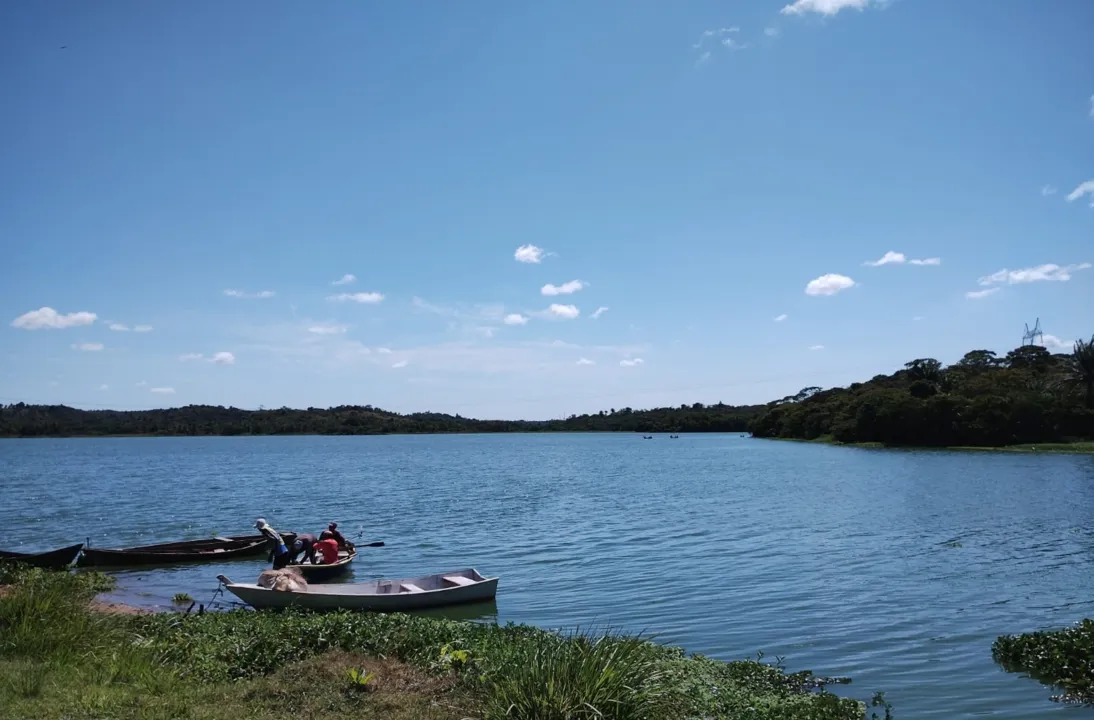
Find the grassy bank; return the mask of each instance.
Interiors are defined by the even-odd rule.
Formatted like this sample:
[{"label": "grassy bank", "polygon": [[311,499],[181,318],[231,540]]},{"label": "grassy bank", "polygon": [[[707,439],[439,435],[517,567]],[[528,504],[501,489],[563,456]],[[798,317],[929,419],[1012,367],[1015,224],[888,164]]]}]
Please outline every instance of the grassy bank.
[{"label": "grassy bank", "polygon": [[944,450],[955,451],[1033,453],[1061,453],[1094,454],[1094,442],[1086,441],[1063,443],[1041,443],[1006,446],[954,446],[950,447],[887,445],[875,442],[861,443],[847,443],[836,441],[829,434],[812,439],[786,438],[759,438],[759,439],[822,444],[845,447],[864,449]]},{"label": "grassy bank", "polygon": [[1054,631],[1035,632],[1018,635],[1000,636],[992,646],[993,657],[1006,671],[1025,673],[1046,685],[1058,687],[1064,692],[1051,697],[1057,701],[1090,704],[1094,704],[1094,620],[1087,619],[1072,627]]},{"label": "grassy bank", "polygon": [[182,717],[200,719],[329,717],[413,719],[438,718],[699,718],[861,720],[868,710],[863,702],[838,698],[822,688],[828,682],[807,672],[792,674],[760,661],[719,662],[634,638],[615,635],[560,635],[530,627],[484,625],[405,615],[229,612],[194,615],[169,614],[126,616],[93,612],[88,603],[102,587],[95,574],[0,571],[0,581],[9,585],[0,596],[0,705],[11,718],[139,718]]}]

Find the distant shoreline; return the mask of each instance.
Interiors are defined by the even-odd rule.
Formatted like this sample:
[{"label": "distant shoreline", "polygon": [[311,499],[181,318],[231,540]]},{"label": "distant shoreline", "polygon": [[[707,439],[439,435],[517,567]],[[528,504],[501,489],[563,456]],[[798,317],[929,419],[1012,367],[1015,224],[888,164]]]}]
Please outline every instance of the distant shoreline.
[{"label": "distant shoreline", "polygon": [[597,430],[561,429],[520,429],[499,431],[481,430],[368,432],[352,433],[289,432],[281,433],[236,433],[164,434],[149,433],[139,434],[62,434],[21,436],[17,435],[0,435],[0,440],[9,439],[31,440],[36,439],[92,439],[226,437],[351,437],[374,436],[425,436],[448,435],[544,435],[567,434],[644,434],[658,436],[673,434],[688,435],[707,434],[751,436],[745,431],[677,430],[654,431],[648,430]]},{"label": "distant shoreline", "polygon": [[815,439],[785,438],[757,438],[755,439],[818,444],[857,449],[886,450],[924,450],[966,452],[998,452],[1032,454],[1094,454],[1094,441],[1081,441],[1066,443],[1030,443],[1007,446],[921,446],[887,445],[875,442],[861,443],[847,443],[836,441],[829,437],[823,436]]}]

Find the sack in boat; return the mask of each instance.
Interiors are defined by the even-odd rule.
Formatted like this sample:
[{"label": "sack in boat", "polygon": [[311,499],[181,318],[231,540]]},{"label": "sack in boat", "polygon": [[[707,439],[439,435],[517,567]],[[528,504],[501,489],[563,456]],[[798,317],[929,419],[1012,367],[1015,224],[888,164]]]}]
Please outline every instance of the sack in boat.
[{"label": "sack in boat", "polygon": [[261,587],[276,591],[307,592],[308,585],[301,571],[295,567],[288,567],[276,570],[271,569],[263,570],[258,579],[257,584]]}]

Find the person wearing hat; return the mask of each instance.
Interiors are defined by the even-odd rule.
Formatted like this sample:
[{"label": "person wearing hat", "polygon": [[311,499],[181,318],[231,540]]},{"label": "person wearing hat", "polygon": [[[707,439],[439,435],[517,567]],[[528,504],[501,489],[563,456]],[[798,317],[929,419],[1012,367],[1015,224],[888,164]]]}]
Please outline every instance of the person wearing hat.
[{"label": "person wearing hat", "polygon": [[320,540],[332,539],[336,541],[339,548],[343,548],[352,550],[354,546],[337,529],[337,522],[332,522],[328,525],[328,529],[322,532],[320,536]]},{"label": "person wearing hat", "polygon": [[270,552],[268,556],[268,561],[272,560],[274,570],[278,570],[284,568],[289,562],[291,556],[287,547],[279,533],[272,527],[268,524],[264,518],[258,518],[255,523],[255,528],[259,530],[268,540],[270,544]]}]

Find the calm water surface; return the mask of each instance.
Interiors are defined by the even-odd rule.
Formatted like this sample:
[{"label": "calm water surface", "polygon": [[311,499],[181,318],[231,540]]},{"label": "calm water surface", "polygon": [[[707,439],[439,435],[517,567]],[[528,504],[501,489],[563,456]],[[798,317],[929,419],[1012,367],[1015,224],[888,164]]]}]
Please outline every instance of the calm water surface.
[{"label": "calm water surface", "polygon": [[[333,518],[351,538],[386,541],[386,548],[361,550],[349,580],[409,576],[470,566],[501,578],[496,605],[470,614],[560,628],[601,624],[657,634],[661,641],[730,661],[752,655],[783,656],[788,667],[855,679],[837,692],[866,699],[883,689],[901,718],[993,717],[997,718],[1090,717],[1090,711],[1049,703],[1050,690],[1022,677],[1003,673],[991,660],[990,645],[998,634],[1063,626],[1094,614],[1094,535],[1088,525],[1094,509],[1094,456],[1039,456],[859,450],[711,435],[642,441],[639,435],[553,435],[0,440],[0,522],[9,549],[53,548],[90,538],[95,546],[118,546],[250,532],[254,517],[265,516],[277,529],[318,532]],[[264,564],[260,560],[123,572],[119,598],[161,608],[180,590],[205,601],[217,587],[216,573],[252,582]]]}]

